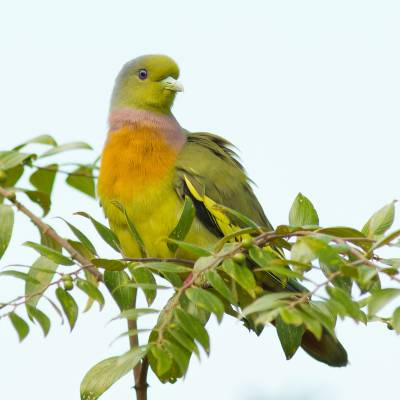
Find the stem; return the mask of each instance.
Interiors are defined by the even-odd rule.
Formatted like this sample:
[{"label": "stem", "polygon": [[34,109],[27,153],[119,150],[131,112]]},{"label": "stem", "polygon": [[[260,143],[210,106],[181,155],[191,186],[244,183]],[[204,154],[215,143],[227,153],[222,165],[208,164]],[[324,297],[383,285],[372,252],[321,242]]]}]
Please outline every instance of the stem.
[{"label": "stem", "polygon": [[[148,362],[147,357],[146,357],[137,364],[133,370],[134,383],[135,383],[134,387],[136,392],[136,400],[147,400],[147,390],[148,386],[147,382]],[[139,347],[139,342],[138,333],[129,336],[129,343],[131,349]],[[128,330],[137,330],[137,320],[128,320]],[[137,307],[136,306],[136,298],[133,303],[133,308]]]},{"label": "stem", "polygon": [[102,281],[103,277],[96,267],[85,257],[77,251],[71,246],[67,240],[58,235],[56,231],[44,222],[36,215],[32,212],[16,199],[15,194],[4,189],[5,188],[0,187],[0,195],[4,197],[14,205],[17,209],[28,217],[32,222],[35,225],[40,229],[43,234],[51,238],[56,242],[69,253],[72,259],[73,259],[84,268],[88,270],[98,281]]}]

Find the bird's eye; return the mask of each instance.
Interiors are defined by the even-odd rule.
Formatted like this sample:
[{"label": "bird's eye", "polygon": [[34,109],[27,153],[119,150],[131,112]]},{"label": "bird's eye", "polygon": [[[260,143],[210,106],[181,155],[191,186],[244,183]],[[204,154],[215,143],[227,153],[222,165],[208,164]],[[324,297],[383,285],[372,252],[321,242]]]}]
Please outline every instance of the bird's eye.
[{"label": "bird's eye", "polygon": [[140,69],[138,73],[138,75],[141,80],[145,80],[147,78],[148,74],[147,70],[145,69]]}]

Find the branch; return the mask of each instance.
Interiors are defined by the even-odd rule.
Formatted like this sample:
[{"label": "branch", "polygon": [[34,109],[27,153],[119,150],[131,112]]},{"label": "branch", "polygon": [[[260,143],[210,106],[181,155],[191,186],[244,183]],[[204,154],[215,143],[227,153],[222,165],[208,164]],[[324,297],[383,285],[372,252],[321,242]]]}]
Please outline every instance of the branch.
[{"label": "branch", "polygon": [[103,276],[93,264],[85,257],[71,246],[67,240],[58,235],[56,231],[47,224],[40,218],[32,212],[21,203],[17,200],[15,194],[4,189],[5,188],[0,187],[0,195],[6,198],[21,212],[27,216],[39,229],[43,234],[49,237],[59,244],[63,248],[70,254],[71,258],[75,260],[79,265],[86,269],[99,281],[103,281]]},{"label": "branch", "polygon": [[190,266],[194,266],[195,262],[193,260],[176,258],[162,258],[150,257],[148,258],[123,258],[122,261],[135,262],[162,262],[175,263],[182,264]]}]

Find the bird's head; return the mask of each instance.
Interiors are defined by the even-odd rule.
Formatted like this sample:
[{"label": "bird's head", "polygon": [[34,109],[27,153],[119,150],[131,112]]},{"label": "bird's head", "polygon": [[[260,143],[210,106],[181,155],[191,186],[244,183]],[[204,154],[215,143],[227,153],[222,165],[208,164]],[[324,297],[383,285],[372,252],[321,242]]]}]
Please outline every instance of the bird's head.
[{"label": "bird's head", "polygon": [[117,77],[111,100],[111,110],[122,108],[132,108],[153,111],[169,115],[171,112],[171,107],[175,98],[176,92],[183,91],[183,87],[177,80],[179,76],[179,69],[174,60],[167,56],[163,55],[145,55],[132,60],[125,64]]}]

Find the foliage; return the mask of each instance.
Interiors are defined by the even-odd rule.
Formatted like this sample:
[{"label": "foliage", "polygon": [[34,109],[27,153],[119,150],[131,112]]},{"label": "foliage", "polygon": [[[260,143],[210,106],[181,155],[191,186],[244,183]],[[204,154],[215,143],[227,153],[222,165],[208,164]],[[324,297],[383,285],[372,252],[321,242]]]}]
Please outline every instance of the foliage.
[{"label": "foliage", "polygon": [[[0,152],[0,259],[10,244],[14,227],[14,210],[18,209],[29,218],[39,230],[39,241],[30,239],[24,244],[40,255],[28,268],[18,265],[2,267],[0,279],[16,278],[25,281],[25,292],[14,299],[0,303],[0,319],[9,319],[21,342],[29,334],[31,323],[37,323],[46,336],[54,319],[38,308],[41,298],[50,302],[56,313],[65,317],[72,331],[80,314],[75,295],[78,290],[88,295],[87,311],[94,301],[102,308],[105,302],[104,291],[109,291],[121,311],[117,317],[128,320],[128,331],[120,335],[130,337],[131,349],[126,353],[100,362],[89,371],[83,380],[81,388],[82,399],[96,399],[121,377],[134,368],[137,391],[144,390],[139,384],[146,376],[148,364],[161,382],[174,382],[186,374],[193,354],[200,357],[203,352],[210,354],[210,334],[207,329],[207,321],[214,315],[220,324],[227,315],[243,320],[246,326],[260,333],[265,325],[275,323],[285,356],[290,359],[298,349],[305,331],[310,331],[318,340],[325,331],[334,337],[337,318],[348,318],[364,324],[377,320],[400,334],[400,258],[385,258],[388,248],[399,249],[400,230],[391,230],[395,214],[395,203],[391,202],[372,215],[361,229],[340,226],[322,227],[313,204],[302,193],[297,196],[289,213],[289,223],[268,232],[236,211],[220,207],[228,215],[233,212],[244,223],[242,228],[220,240],[211,248],[202,248],[184,241],[196,214],[190,198],[185,200],[179,222],[166,241],[171,251],[179,253],[180,248],[193,255],[191,260],[177,258],[167,259],[149,258],[140,234],[121,205],[115,204],[124,216],[133,238],[138,244],[142,254],[141,259],[127,259],[120,255],[120,246],[117,236],[107,227],[85,212],[76,213],[93,225],[100,238],[116,252],[115,259],[104,258],[86,234],[64,219],[74,238],[62,238],[40,218],[29,210],[20,198],[22,194],[43,209],[43,218],[50,211],[55,180],[61,175],[66,175],[66,184],[93,198],[98,160],[90,164],[73,164],[47,163],[47,157],[58,157],[62,152],[90,148],[86,143],[59,144],[50,136],[42,135],[7,151]],[[160,310],[152,307],[161,289],[171,293],[168,301]],[[149,308],[136,308],[135,303],[138,289],[144,294]],[[33,145],[48,146],[43,153],[35,153],[26,151]],[[154,314],[158,317],[154,326],[144,322],[147,314]],[[147,342],[139,347],[138,334],[148,332]],[[19,183],[28,181],[33,187],[20,187]]]}]

